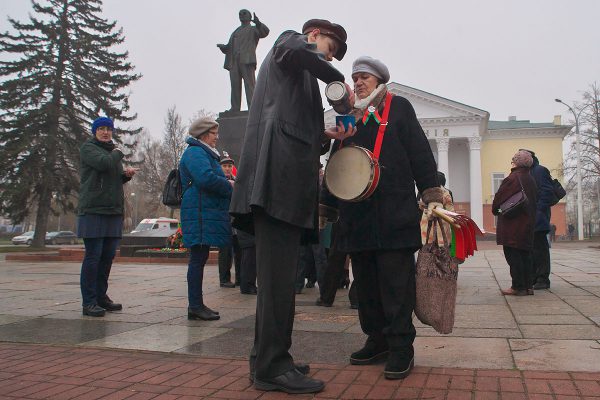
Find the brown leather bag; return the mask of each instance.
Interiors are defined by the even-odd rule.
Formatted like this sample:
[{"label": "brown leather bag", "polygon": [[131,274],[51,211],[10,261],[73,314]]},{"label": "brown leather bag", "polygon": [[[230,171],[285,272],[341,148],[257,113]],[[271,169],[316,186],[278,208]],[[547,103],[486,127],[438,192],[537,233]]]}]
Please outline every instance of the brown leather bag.
[{"label": "brown leather bag", "polygon": [[[437,217],[428,222],[426,243],[419,252],[416,267],[416,297],[415,314],[422,323],[432,326],[438,333],[447,334],[452,332],[454,322],[457,287],[458,265],[450,254],[448,243],[444,229],[441,230],[445,245],[439,247],[437,235],[437,225],[441,223]],[[433,226],[433,241],[429,241]]]}]

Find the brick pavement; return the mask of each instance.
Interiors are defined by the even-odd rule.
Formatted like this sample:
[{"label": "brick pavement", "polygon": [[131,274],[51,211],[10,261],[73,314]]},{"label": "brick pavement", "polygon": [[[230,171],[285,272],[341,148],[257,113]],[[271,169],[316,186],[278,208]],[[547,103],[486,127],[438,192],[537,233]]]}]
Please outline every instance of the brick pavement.
[{"label": "brick pavement", "polygon": [[219,399],[272,399],[297,398],[470,400],[577,400],[600,400],[600,373],[471,369],[419,367],[406,379],[393,381],[384,379],[381,372],[382,366],[359,366],[332,364],[313,364],[311,375],[327,382],[325,390],[315,395],[290,395],[255,390],[248,379],[248,366],[245,360],[216,358],[137,351],[81,348],[65,346],[7,343],[0,343],[0,399],[130,399],[155,399],[159,400],[212,398]]}]

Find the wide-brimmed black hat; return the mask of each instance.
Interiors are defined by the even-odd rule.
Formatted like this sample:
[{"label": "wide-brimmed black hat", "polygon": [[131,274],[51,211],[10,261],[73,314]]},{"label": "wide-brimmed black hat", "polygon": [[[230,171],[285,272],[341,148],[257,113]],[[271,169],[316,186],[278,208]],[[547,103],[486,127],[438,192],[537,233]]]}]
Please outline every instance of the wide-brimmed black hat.
[{"label": "wide-brimmed black hat", "polygon": [[302,30],[302,34],[307,34],[315,29],[319,29],[321,33],[330,37],[331,37],[338,42],[338,48],[336,54],[333,56],[338,60],[342,60],[347,50],[347,46],[346,42],[347,38],[347,34],[345,30],[342,26],[323,19],[311,19],[304,24]]}]

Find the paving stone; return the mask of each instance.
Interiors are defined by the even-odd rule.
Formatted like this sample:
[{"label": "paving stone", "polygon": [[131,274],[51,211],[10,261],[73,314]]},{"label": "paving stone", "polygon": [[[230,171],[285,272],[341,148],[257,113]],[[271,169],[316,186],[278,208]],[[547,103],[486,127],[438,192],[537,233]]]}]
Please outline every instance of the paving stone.
[{"label": "paving stone", "polygon": [[107,322],[89,319],[71,320],[64,320],[41,318],[37,318],[0,326],[0,341],[43,343],[77,344],[136,329],[143,327],[144,324],[115,322]]},{"label": "paving stone", "polygon": [[517,368],[524,370],[587,371],[600,371],[600,342],[593,340],[544,340],[522,339],[509,339],[509,341]]}]

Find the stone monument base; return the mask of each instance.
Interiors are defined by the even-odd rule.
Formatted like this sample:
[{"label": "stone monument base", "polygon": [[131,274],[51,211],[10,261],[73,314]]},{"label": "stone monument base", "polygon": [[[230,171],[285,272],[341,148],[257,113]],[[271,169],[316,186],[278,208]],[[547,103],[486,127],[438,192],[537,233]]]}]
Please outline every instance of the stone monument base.
[{"label": "stone monument base", "polygon": [[234,159],[236,165],[239,165],[240,156],[246,129],[246,125],[248,117],[248,111],[242,111],[236,112],[226,111],[220,113],[217,122],[219,122],[219,139],[217,145],[218,150],[221,152],[226,151],[230,157]]}]

